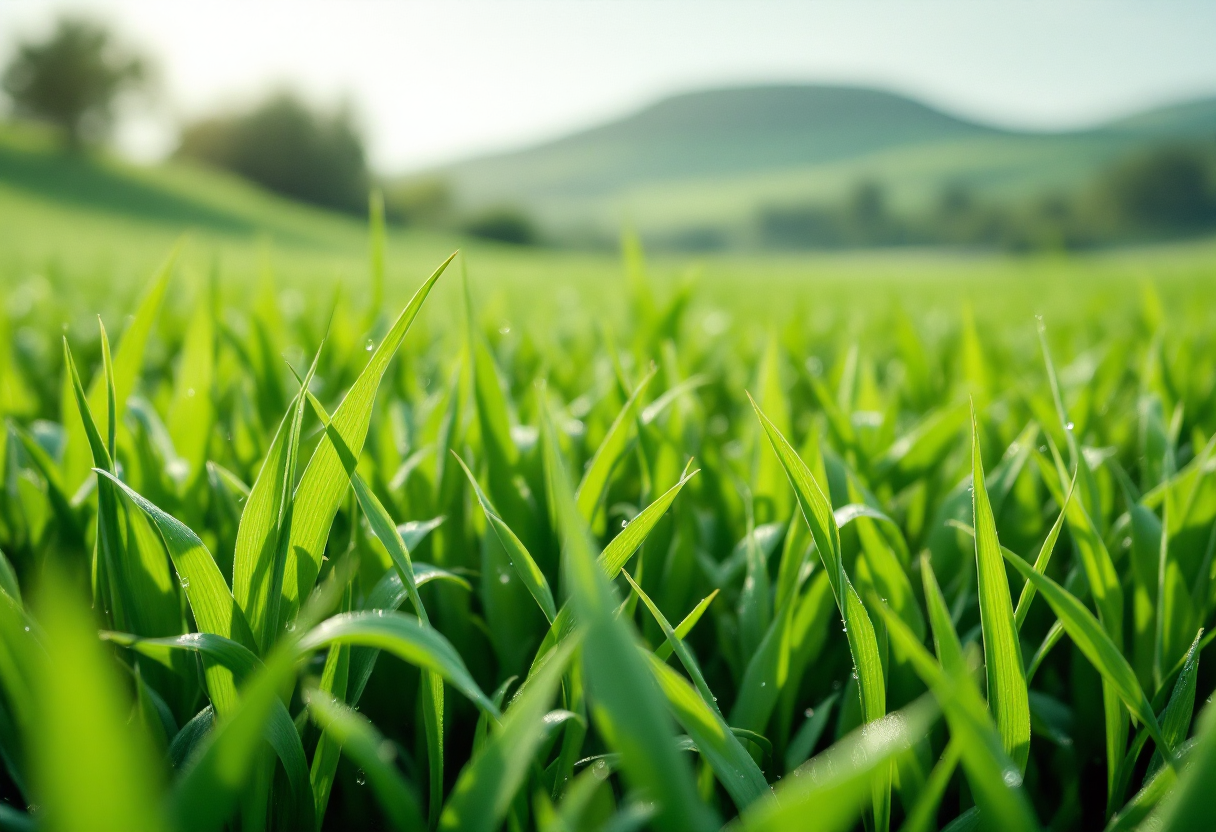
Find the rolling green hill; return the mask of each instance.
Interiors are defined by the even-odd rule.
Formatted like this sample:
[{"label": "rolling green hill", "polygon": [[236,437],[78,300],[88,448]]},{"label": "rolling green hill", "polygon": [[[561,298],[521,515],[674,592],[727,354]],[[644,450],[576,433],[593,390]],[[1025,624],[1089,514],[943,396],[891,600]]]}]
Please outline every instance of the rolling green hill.
[{"label": "rolling green hill", "polygon": [[[312,283],[329,288],[340,280],[357,303],[367,286],[367,231],[365,219],[310,207],[275,195],[220,171],[174,162],[151,166],[134,165],[104,154],[78,155],[61,152],[43,131],[23,125],[0,125],[0,307],[11,290],[33,274],[60,275],[74,290],[105,293],[104,302],[122,303],[125,292],[137,290],[176,243],[185,247],[181,261],[192,277],[202,277],[215,267],[232,278],[233,292],[251,291],[257,274],[267,263],[305,287]],[[458,246],[510,275],[525,270],[548,274],[548,267],[563,268],[563,258],[536,258],[533,254],[441,232],[390,229],[387,245],[388,292],[412,290],[418,278]]]},{"label": "rolling green hill", "polygon": [[698,92],[668,98],[622,119],[520,151],[461,162],[433,172],[450,180],[458,202],[469,208],[500,203],[522,204],[553,229],[592,228],[610,230],[627,221],[652,234],[705,226],[736,226],[749,220],[761,204],[836,200],[862,180],[881,181],[895,207],[915,207],[935,198],[946,185],[962,185],[994,198],[1009,198],[1073,188],[1118,157],[1148,144],[1177,139],[1192,140],[1216,134],[1216,100],[1197,101],[1158,109],[1085,131],[1041,133],[1002,130],[959,118],[903,96],[868,89],[812,86],[768,86]]}]

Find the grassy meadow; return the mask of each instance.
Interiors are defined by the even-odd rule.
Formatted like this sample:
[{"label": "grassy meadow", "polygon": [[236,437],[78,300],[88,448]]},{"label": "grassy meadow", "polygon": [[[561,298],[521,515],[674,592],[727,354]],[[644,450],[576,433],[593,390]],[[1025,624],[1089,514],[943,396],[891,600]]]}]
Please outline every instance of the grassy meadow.
[{"label": "grassy meadow", "polygon": [[1209,242],[1087,255],[1024,258],[919,252],[649,260],[628,234],[619,256],[516,248],[399,229],[313,211],[186,166],[142,171],[100,159],[70,170],[19,135],[0,145],[0,764],[0,829],[251,830],[339,829],[578,830],[1187,830],[1208,828],[1206,801],[1216,783],[1216,681],[1206,634],[1216,602],[1216,246]]}]

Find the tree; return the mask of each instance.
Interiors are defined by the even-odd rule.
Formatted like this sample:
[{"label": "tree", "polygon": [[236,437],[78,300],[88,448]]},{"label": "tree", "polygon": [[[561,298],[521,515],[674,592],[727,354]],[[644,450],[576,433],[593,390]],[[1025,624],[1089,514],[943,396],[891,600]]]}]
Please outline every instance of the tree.
[{"label": "tree", "polygon": [[73,149],[104,138],[112,125],[114,103],[121,94],[136,88],[147,80],[148,70],[144,60],[120,47],[106,28],[92,21],[76,18],[61,18],[46,41],[21,43],[4,73],[2,82],[16,114],[48,122],[60,129]]},{"label": "tree", "polygon": [[490,208],[466,221],[463,229],[470,235],[484,239],[517,245],[533,245],[539,242],[539,234],[532,220],[520,208],[505,205]]},{"label": "tree", "polygon": [[278,193],[315,204],[352,212],[363,212],[367,205],[368,179],[363,141],[348,108],[340,108],[330,113],[315,111],[293,94],[282,91],[248,112],[209,118],[184,128],[176,155],[201,161],[231,171]]},{"label": "tree", "polygon": [[1163,233],[1188,233],[1216,224],[1216,178],[1213,174],[1213,158],[1210,148],[1195,146],[1169,146],[1152,150],[1130,158],[1108,171],[1099,185],[1101,196],[1106,202],[1106,206],[1125,227]]}]

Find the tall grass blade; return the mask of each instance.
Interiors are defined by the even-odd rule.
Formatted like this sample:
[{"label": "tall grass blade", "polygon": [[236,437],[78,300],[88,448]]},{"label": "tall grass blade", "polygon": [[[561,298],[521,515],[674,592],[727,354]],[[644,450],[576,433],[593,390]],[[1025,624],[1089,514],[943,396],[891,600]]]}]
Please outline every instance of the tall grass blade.
[{"label": "tall grass blade", "polygon": [[1030,710],[1019,637],[1009,590],[1009,583],[996,530],[995,520],[984,483],[984,475],[980,453],[978,425],[972,412],[972,451],[973,503],[976,559],[979,577],[979,601],[984,645],[988,698],[1005,748],[1021,772],[1025,771],[1030,745]]},{"label": "tall grass blade", "polygon": [[578,512],[546,413],[542,411],[542,440],[554,474],[554,500],[564,543],[564,572],[575,615],[585,632],[582,652],[584,677],[591,702],[591,716],[610,746],[621,754],[627,782],[656,805],[656,822],[671,830],[708,829],[716,824],[711,811],[698,800],[692,773],[686,761],[677,754],[672,744],[673,730],[652,676],[626,623],[613,614],[617,605],[603,568],[596,565],[582,516]]},{"label": "tall grass blade", "polygon": [[340,746],[343,752],[363,771],[392,827],[400,832],[410,832],[423,829],[425,824],[412,789],[393,764],[397,752],[392,742],[383,738],[370,721],[328,694],[315,690],[306,693],[305,698],[310,715],[320,728]]},{"label": "tall grass blade", "polygon": [[385,336],[335,412],[322,440],[313,454],[296,489],[284,578],[283,593],[287,606],[279,620],[290,620],[316,581],[331,524],[346,491],[369,428],[373,402],[382,377],[431,289],[455,256],[455,253],[441,264],[416,293]]},{"label": "tall grass blade", "polygon": [[546,657],[543,664],[526,682],[505,712],[500,724],[462,772],[440,817],[439,829],[467,832],[491,832],[498,827],[529,771],[529,766],[546,730],[545,714],[559,687],[562,676],[578,645],[578,638],[570,638]]}]

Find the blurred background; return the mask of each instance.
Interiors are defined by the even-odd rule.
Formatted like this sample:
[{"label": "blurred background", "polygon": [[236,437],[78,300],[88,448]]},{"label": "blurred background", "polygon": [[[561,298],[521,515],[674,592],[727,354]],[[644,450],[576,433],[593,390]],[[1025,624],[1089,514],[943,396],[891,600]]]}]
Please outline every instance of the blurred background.
[{"label": "blurred background", "polygon": [[[343,223],[365,214],[370,190],[382,190],[389,223],[424,236],[480,238],[510,245],[588,252],[614,249],[622,228],[633,228],[651,251],[683,253],[941,249],[1022,253],[1103,249],[1204,238],[1216,225],[1216,3],[1014,3],[544,2],[66,3],[0,1],[3,124],[0,128],[0,216],[13,220],[0,236],[12,257],[36,247],[57,226],[80,235],[83,214],[173,234],[187,227],[220,239],[344,240]],[[21,230],[31,212],[39,217],[37,234]]]}]

